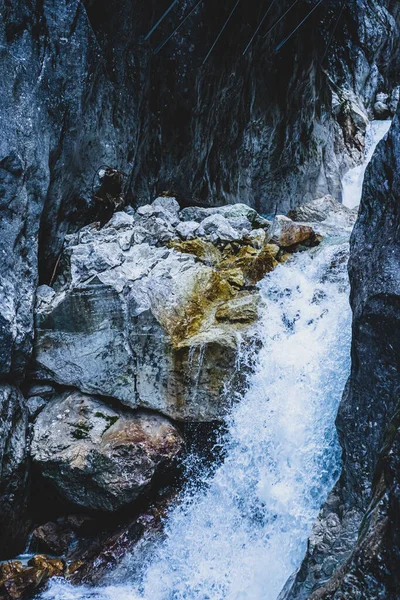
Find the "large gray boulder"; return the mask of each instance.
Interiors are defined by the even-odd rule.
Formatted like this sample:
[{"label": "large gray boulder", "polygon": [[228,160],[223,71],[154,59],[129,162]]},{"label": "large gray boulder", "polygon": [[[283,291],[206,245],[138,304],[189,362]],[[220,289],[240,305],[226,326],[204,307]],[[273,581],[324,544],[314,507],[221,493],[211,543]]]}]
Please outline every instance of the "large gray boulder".
[{"label": "large gray boulder", "polygon": [[0,389],[0,558],[10,558],[24,549],[28,529],[27,508],[29,497],[29,457],[28,416],[23,397],[19,390],[9,384],[1,384]]},{"label": "large gray boulder", "polygon": [[72,503],[80,507],[97,510],[114,511],[132,502],[143,492],[148,489],[160,467],[168,466],[179,453],[183,443],[182,437],[170,421],[159,415],[143,412],[130,412],[111,408],[100,399],[75,392],[68,392],[53,399],[40,414],[35,423],[32,450],[33,461],[39,468],[44,477],[50,479],[59,492]]},{"label": "large gray boulder", "polygon": [[[149,231],[149,221],[155,218],[146,212],[133,216],[118,212],[103,229],[91,225],[68,237],[66,248],[60,263],[60,272],[53,288],[40,286],[37,293],[35,355],[37,376],[88,393],[112,397],[133,408],[142,407],[152,409],[178,420],[211,421],[223,418],[232,403],[234,386],[241,377],[237,362],[240,344],[249,332],[249,322],[226,318],[222,323],[214,315],[220,305],[236,296],[247,282],[242,269],[247,265],[251,275],[261,277],[276,264],[267,251],[254,250],[247,256],[238,255],[241,267],[235,265],[236,257],[220,268],[213,264],[214,259],[223,263],[221,252],[209,242],[198,240],[195,248],[165,247],[165,229],[174,227],[161,217],[155,217],[161,223],[158,231]],[[214,257],[210,262],[196,256],[196,249]],[[143,231],[149,236],[146,242],[141,241]]]}]

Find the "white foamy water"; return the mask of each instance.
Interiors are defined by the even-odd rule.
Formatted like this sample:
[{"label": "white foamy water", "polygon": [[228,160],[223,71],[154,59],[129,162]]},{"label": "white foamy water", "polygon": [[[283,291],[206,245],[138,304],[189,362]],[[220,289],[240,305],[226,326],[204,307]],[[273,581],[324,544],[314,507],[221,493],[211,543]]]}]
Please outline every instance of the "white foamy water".
[{"label": "white foamy water", "polygon": [[[300,566],[315,517],[340,471],[340,454],[334,423],[338,405],[350,367],[349,354],[351,331],[346,264],[348,251],[348,240],[326,239],[320,248],[296,255],[265,278],[260,287],[264,303],[256,334],[262,343],[260,353],[248,360],[255,360],[255,367],[246,392],[231,412],[224,441],[225,459],[215,472],[200,475],[202,485],[189,487],[167,517],[164,538],[155,544],[137,548],[134,554],[126,557],[100,588],[74,587],[62,581],[53,581],[48,590],[41,595],[42,600],[269,600],[276,600],[287,579]],[[347,174],[343,182],[344,204],[350,208],[360,203],[365,169],[378,143],[388,131],[391,121],[376,121],[371,123],[368,133],[365,163]]]},{"label": "white foamy water", "polygon": [[391,124],[391,120],[375,120],[370,123],[367,130],[366,141],[366,154],[364,162],[360,165],[354,168],[349,170],[343,178],[342,184],[343,200],[343,204],[347,207],[352,209],[358,206],[361,202],[363,182],[366,169],[371,159],[378,144],[389,131]]},{"label": "white foamy water", "polygon": [[330,240],[315,250],[296,255],[265,278],[260,287],[264,303],[257,333],[262,342],[248,390],[232,412],[225,441],[226,455],[224,461],[208,479],[207,485],[194,494],[192,489],[171,512],[166,523],[166,537],[149,553],[128,557],[108,579],[104,588],[75,588],[57,581],[40,597],[44,600],[74,600],[90,598],[103,600],[275,600],[287,579],[300,564],[313,523],[321,505],[339,473],[340,455],[334,423],[337,409],[349,370],[350,318],[346,264],[349,243]]}]

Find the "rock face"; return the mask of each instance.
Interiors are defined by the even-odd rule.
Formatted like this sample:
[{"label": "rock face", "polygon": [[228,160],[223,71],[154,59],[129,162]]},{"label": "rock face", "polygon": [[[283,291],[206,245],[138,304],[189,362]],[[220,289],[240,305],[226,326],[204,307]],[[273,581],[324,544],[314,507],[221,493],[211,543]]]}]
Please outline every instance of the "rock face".
[{"label": "rock face", "polygon": [[[119,170],[120,189],[115,193],[132,204],[148,202],[160,190],[173,190],[187,202],[215,205],[241,200],[265,212],[282,211],[322,194],[340,195],[340,172],[360,158],[363,148],[363,104],[371,108],[378,90],[391,89],[397,68],[394,49],[396,45],[398,6],[389,0],[352,0],[344,9],[341,24],[325,59],[326,73],[320,66],[337,14],[322,6],[304,25],[299,36],[295,36],[278,54],[271,51],[309,10],[309,2],[302,0],[263,42],[257,38],[244,58],[241,52],[261,19],[259,2],[241,3],[224,34],[224,57],[214,51],[204,66],[200,66],[231,8],[229,0],[200,7],[186,24],[193,36],[183,27],[156,56],[150,51],[168,35],[186,11],[186,2],[172,11],[147,42],[142,38],[159,16],[159,3],[119,0],[112,3],[98,0],[29,3],[6,0],[0,27],[1,71],[0,111],[8,117],[0,123],[0,206],[2,213],[0,236],[0,308],[0,375],[23,376],[31,351],[33,332],[32,311],[38,276],[38,254],[41,283],[49,283],[66,234],[108,213],[107,194],[97,175],[108,165]],[[269,17],[272,24],[289,8],[290,0],[273,5]],[[332,114],[330,83],[332,79],[336,97]],[[279,71],[279,86],[271,88],[269,83]]]},{"label": "rock face", "polygon": [[348,208],[334,199],[332,196],[328,195],[314,200],[289,211],[288,215],[293,221],[308,222],[317,222],[342,226],[348,228],[353,226],[357,218],[357,211]]},{"label": "rock face", "polygon": [[24,399],[21,393],[11,385],[3,384],[0,387],[0,532],[0,558],[10,558],[23,550],[28,529],[27,508],[29,500],[29,460],[28,415],[27,410],[24,405]]},{"label": "rock face", "polygon": [[[278,264],[280,247],[268,242],[269,223],[244,206],[252,221],[245,218],[242,206],[232,207],[230,213],[208,215],[200,221],[193,240],[182,239],[179,234],[183,222],[171,198],[141,207],[134,216],[123,212],[116,213],[105,227],[89,226],[68,238],[54,289],[44,285],[38,289],[35,354],[37,376],[90,393],[116,398],[128,406],[150,408],[178,420],[209,421],[222,419],[231,405],[243,374],[238,367],[239,346],[251,333],[251,326],[257,319],[258,292],[251,288]],[[285,231],[291,245],[315,238],[312,228],[296,224],[287,219]],[[263,222],[266,229],[251,229],[256,222]]]},{"label": "rock face", "polygon": [[114,511],[134,501],[142,492],[147,490],[159,469],[171,463],[181,450],[183,441],[175,427],[164,417],[143,412],[130,413],[111,408],[99,399],[74,392],[65,394],[52,400],[41,413],[35,423],[32,450],[33,460],[45,477],[50,479],[61,494],[72,503],[83,508],[106,511]]},{"label": "rock face", "polygon": [[359,217],[352,236],[352,247],[350,263],[351,299],[353,316],[352,371],[339,411],[337,424],[344,453],[342,475],[322,511],[314,532],[307,555],[288,598],[332,599],[355,598],[395,600],[399,595],[400,542],[399,537],[399,467],[400,319],[400,239],[399,234],[400,220],[398,207],[400,202],[400,123],[397,115],[386,141],[380,145],[367,173]]}]

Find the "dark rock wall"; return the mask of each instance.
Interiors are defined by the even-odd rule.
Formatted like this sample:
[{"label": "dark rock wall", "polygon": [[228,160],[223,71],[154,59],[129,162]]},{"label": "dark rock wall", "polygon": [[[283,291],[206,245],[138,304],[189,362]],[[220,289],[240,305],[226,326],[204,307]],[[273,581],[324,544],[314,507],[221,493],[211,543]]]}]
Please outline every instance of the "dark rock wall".
[{"label": "dark rock wall", "polygon": [[[370,105],[378,86],[390,86],[389,75],[393,73],[388,57],[393,50],[395,23],[379,1],[352,0],[343,12],[326,57],[324,51],[340,10],[337,2],[327,2],[278,53],[273,49],[307,13],[313,4],[303,0],[279,24],[264,41],[260,33],[244,58],[240,55],[266,10],[257,0],[240,4],[206,64],[201,64],[232,6],[228,1],[201,4],[177,35],[155,57],[150,53],[188,10],[188,1],[173,10],[148,42],[143,37],[169,2],[86,1],[86,6],[77,0],[71,2],[2,0],[1,43],[1,128],[0,179],[2,183],[0,241],[3,258],[0,291],[3,310],[0,321],[0,374],[22,374],[31,349],[33,293],[38,276],[38,251],[41,282],[49,283],[66,231],[96,219],[102,207],[92,198],[97,169],[104,164],[123,170],[127,198],[132,204],[145,202],[158,191],[168,190],[177,193],[183,203],[200,202],[214,205],[241,200],[263,211],[285,210],[305,200],[329,192],[340,196],[339,174],[346,164],[344,138],[331,116],[331,93],[325,63],[346,87],[353,87]],[[282,15],[290,0],[273,4],[263,32]],[[362,62],[362,77],[358,72],[358,62]]]},{"label": "dark rock wall", "polygon": [[28,415],[23,396],[17,389],[9,385],[0,385],[0,556],[10,557],[23,550],[25,545],[28,528],[28,521],[27,514],[29,499],[29,476]]},{"label": "dark rock wall", "polygon": [[[285,209],[327,192],[340,196],[340,172],[359,157],[363,146],[352,148],[351,135],[346,137],[331,114],[331,90],[343,85],[361,96],[360,104],[372,105],[376,91],[391,88],[397,70],[391,60],[396,44],[396,17],[400,8],[391,0],[348,0],[326,56],[326,46],[340,10],[337,0],[326,1],[278,53],[273,48],[298,24],[314,4],[308,0],[301,0],[264,41],[260,34],[244,58],[241,53],[267,8],[257,0],[242,0],[205,66],[201,64],[233,5],[230,1],[204,2],[180,31],[158,55],[152,57],[151,50],[167,35],[189,8],[189,2],[179,3],[148,42],[143,37],[170,1],[104,0],[0,0],[0,339],[0,379],[21,384],[31,355],[33,332],[32,310],[37,282],[49,283],[66,233],[98,218],[103,208],[93,199],[97,171],[103,164],[123,170],[127,200],[133,204],[143,203],[163,189],[177,193],[182,203],[221,204],[236,201],[246,202],[265,212]],[[346,102],[341,100],[338,120],[345,131],[358,132]],[[284,13],[290,1],[274,2],[263,32]]]},{"label": "dark rock wall", "polygon": [[343,449],[343,469],[341,478],[323,510],[310,544],[309,551],[289,598],[306,598],[314,586],[321,586],[309,598],[329,599],[355,598],[397,600],[400,594],[399,497],[400,483],[399,475],[400,389],[400,121],[397,115],[386,141],[381,143],[366,175],[363,197],[358,220],[354,229],[351,242],[351,257],[349,267],[353,316],[352,371],[336,420]]}]

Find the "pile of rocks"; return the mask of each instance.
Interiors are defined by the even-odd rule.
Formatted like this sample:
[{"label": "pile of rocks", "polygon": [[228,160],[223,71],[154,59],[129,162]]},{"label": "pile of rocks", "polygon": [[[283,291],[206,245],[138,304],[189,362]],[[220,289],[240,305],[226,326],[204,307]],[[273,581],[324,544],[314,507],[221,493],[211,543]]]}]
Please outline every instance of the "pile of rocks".
[{"label": "pile of rocks", "polygon": [[260,217],[253,209],[241,204],[219,209],[187,208],[181,211],[174,198],[158,198],[153,204],[140,207],[136,212],[117,212],[104,228],[95,223],[68,237],[54,287],[40,286],[37,295],[35,359],[36,377],[78,389],[83,392],[115,398],[130,408],[140,407],[158,411],[176,420],[209,421],[222,419],[231,405],[232,391],[236,386],[238,349],[257,317],[259,294],[254,285],[301,244],[319,243],[311,227],[295,223],[285,217],[276,217],[272,223]]},{"label": "pile of rocks", "polygon": [[[26,506],[29,498],[29,460],[71,510],[77,509],[92,514],[117,513],[150,492],[159,476],[171,472],[184,447],[181,422],[210,423],[222,421],[245,384],[245,366],[240,364],[241,345],[253,339],[261,301],[257,283],[294,252],[319,243],[320,239],[311,226],[280,215],[269,221],[244,204],[216,208],[180,207],[175,198],[159,197],[152,204],[115,213],[105,227],[96,222],[67,237],[52,287],[44,285],[37,289],[34,356],[30,385],[24,389],[25,399],[13,386],[4,387],[0,402],[9,418],[0,422],[6,440],[9,419],[18,424],[8,442],[13,445],[12,462],[2,461],[10,472],[2,499],[22,503],[16,520],[5,528],[20,549],[27,532]],[[15,561],[2,573],[0,585],[5,597],[20,598],[51,576],[86,573],[89,564],[100,562],[101,544],[81,560],[51,561],[40,555],[24,566]],[[40,550],[65,557],[80,535],[65,518],[35,529],[34,539]],[[141,535],[147,518],[126,525]],[[11,482],[19,475],[17,496]],[[157,509],[150,521],[158,529]]]}]

